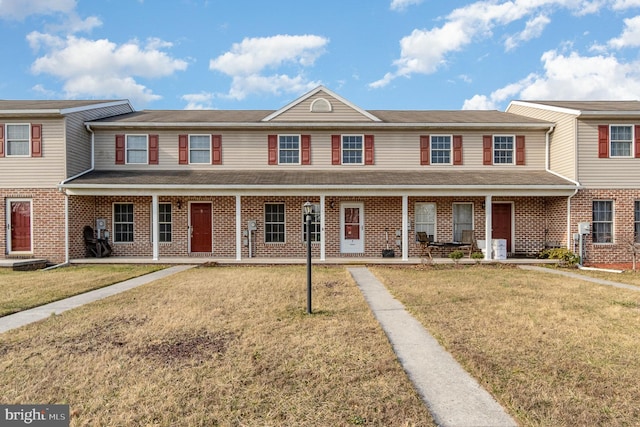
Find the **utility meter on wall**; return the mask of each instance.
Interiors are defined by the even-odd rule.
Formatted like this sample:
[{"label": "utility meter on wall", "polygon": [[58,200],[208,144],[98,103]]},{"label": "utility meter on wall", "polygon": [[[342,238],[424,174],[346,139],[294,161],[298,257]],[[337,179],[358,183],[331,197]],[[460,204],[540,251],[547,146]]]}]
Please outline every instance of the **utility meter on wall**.
[{"label": "utility meter on wall", "polygon": [[578,223],[578,232],[583,235],[586,234],[590,234],[591,232],[591,224],[588,222],[580,222],[582,223]]},{"label": "utility meter on wall", "polygon": [[249,220],[248,223],[248,229],[249,231],[253,231],[257,230],[257,221],[255,220]]}]

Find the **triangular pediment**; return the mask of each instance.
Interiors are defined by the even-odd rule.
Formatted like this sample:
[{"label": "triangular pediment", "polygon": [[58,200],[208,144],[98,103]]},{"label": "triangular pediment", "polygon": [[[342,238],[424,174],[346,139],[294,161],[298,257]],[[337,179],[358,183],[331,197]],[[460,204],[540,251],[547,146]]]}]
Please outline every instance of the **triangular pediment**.
[{"label": "triangular pediment", "polygon": [[307,93],[281,109],[271,114],[262,120],[266,122],[377,122],[381,120],[375,116],[360,108],[321,85],[313,90]]}]

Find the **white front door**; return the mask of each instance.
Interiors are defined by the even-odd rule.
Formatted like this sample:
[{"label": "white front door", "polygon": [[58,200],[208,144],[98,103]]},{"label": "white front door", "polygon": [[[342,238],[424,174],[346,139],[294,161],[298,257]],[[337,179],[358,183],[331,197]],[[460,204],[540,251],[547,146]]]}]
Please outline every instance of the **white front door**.
[{"label": "white front door", "polygon": [[341,253],[364,253],[364,203],[341,203]]}]

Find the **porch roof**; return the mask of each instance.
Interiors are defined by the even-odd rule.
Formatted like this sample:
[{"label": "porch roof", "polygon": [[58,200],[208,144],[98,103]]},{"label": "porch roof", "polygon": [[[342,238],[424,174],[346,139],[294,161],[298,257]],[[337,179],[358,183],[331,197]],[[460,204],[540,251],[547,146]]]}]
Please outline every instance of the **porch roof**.
[{"label": "porch roof", "polygon": [[575,183],[545,171],[495,171],[475,170],[455,171],[357,170],[343,171],[321,170],[295,170],[285,171],[279,170],[169,170],[153,171],[143,170],[93,171],[60,185],[70,194],[102,195],[113,194],[243,194],[259,193],[264,194],[286,193],[307,194],[370,194],[381,193],[387,195],[418,194],[451,194],[568,195],[577,189]]}]

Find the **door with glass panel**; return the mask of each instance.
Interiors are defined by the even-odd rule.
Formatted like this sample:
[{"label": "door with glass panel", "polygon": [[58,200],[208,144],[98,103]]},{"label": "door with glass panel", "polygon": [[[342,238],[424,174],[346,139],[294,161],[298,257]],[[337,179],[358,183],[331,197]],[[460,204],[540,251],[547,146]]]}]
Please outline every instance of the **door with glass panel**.
[{"label": "door with glass panel", "polygon": [[364,203],[341,203],[341,253],[364,253]]}]

